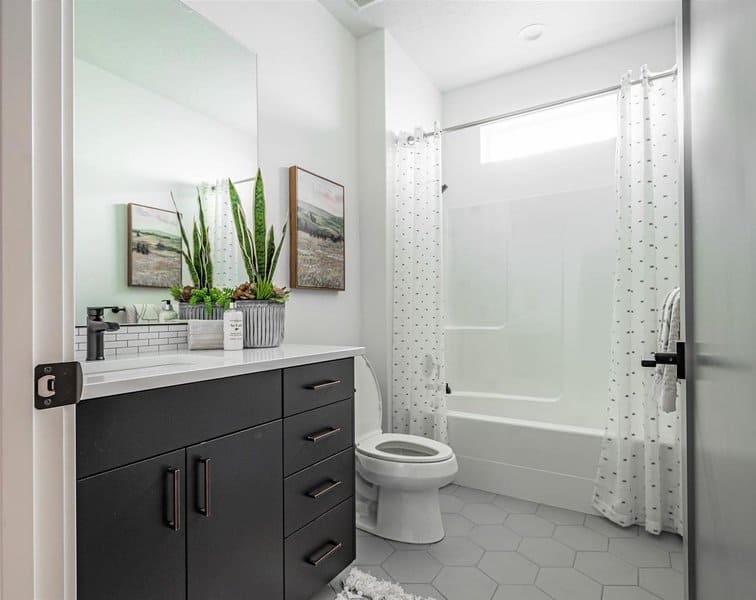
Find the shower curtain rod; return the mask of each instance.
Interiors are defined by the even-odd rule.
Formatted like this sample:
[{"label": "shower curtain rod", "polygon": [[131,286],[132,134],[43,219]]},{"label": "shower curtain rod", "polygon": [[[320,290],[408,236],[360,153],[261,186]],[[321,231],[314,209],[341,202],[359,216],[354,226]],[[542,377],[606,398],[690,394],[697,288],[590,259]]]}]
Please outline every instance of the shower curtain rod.
[{"label": "shower curtain rod", "polygon": [[[452,126],[439,130],[438,133],[443,134],[483,125],[545,110],[562,105],[573,103],[582,100],[615,92],[621,89],[621,84],[616,84],[608,87],[572,96],[549,102],[470,122]],[[677,65],[668,70],[648,75],[648,80],[651,81],[673,76],[677,74]],[[641,83],[644,79],[638,78],[630,81],[631,86]],[[424,134],[424,137],[430,137],[436,135],[436,132],[429,132]]]}]

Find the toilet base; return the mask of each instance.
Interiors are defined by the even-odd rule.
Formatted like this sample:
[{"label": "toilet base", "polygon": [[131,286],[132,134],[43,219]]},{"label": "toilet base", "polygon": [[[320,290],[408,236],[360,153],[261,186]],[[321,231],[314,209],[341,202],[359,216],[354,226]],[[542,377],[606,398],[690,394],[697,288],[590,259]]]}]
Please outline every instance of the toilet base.
[{"label": "toilet base", "polygon": [[379,495],[375,531],[375,535],[397,541],[413,544],[425,544],[439,542],[444,536],[444,531],[440,508],[438,489],[411,491],[380,487],[378,491]]}]

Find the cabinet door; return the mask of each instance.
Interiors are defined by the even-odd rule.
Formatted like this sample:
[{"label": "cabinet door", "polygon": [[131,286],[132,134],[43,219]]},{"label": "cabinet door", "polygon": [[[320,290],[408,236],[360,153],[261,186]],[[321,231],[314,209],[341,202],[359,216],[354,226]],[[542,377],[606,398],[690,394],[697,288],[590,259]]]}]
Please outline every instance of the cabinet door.
[{"label": "cabinet door", "polygon": [[186,550],[185,451],[180,450],[80,480],[77,484],[77,600],[184,600],[186,596],[185,563]]},{"label": "cabinet door", "polygon": [[189,600],[242,600],[275,599],[283,597],[283,525],[282,430],[280,422],[275,422],[187,448],[188,483],[187,488],[188,499],[187,576]]}]

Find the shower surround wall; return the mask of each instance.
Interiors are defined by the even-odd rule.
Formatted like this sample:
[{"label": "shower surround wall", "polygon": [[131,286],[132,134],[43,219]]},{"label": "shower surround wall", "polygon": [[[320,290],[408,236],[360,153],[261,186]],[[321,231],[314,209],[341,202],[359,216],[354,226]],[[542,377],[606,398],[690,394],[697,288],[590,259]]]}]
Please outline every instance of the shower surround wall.
[{"label": "shower surround wall", "polygon": [[[478,127],[444,135],[445,222],[447,311],[447,377],[453,392],[449,397],[449,437],[460,463],[459,484],[588,512],[606,411],[612,286],[615,252],[614,139],[544,154],[482,164]],[[632,66],[647,63],[652,70],[664,70],[675,64],[675,31],[671,26],[444,94],[444,127],[616,84],[621,74]]]}]

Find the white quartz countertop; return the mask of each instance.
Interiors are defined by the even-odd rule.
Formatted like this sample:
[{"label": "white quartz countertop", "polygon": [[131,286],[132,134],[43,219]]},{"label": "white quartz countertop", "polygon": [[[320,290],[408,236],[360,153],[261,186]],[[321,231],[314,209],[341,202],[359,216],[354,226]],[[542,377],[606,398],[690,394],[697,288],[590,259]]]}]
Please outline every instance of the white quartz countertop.
[{"label": "white quartz countertop", "polygon": [[345,358],[353,357],[364,353],[364,348],[355,346],[303,345],[285,344],[276,348],[248,349],[236,351],[211,350],[153,354],[147,357],[115,359],[93,362],[83,362],[84,385],[81,399],[83,400],[227,377]]}]

